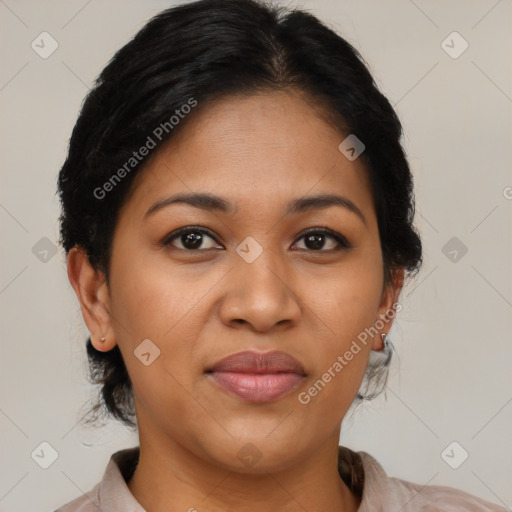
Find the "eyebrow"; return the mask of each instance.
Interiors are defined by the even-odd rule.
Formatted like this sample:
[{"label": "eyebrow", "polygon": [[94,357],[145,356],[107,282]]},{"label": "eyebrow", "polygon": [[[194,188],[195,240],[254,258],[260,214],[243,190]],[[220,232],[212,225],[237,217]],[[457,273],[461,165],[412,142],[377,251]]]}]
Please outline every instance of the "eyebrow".
[{"label": "eyebrow", "polygon": [[[187,204],[208,211],[217,211],[223,213],[231,214],[236,212],[237,208],[228,201],[216,195],[207,193],[179,193],[157,201],[150,207],[144,216],[146,218],[159,211],[173,204]],[[296,214],[308,211],[324,209],[329,207],[336,206],[342,207],[357,215],[366,226],[366,219],[360,209],[349,199],[339,195],[333,194],[322,194],[320,195],[303,197],[292,200],[287,206],[286,214]]]}]

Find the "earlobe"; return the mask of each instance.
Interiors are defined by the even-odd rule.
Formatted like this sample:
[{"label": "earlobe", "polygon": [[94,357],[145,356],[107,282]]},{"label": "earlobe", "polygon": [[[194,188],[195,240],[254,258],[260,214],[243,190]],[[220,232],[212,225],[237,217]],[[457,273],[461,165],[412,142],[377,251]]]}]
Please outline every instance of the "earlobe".
[{"label": "earlobe", "polygon": [[[79,300],[84,320],[91,335],[91,342],[98,351],[108,351],[116,345],[112,329],[108,289],[103,273],[93,268],[83,248],[76,246],[69,251],[67,259],[67,266],[68,278]],[[99,338],[106,338],[103,342]]]},{"label": "earlobe", "polygon": [[[375,324],[376,328],[379,330],[380,336],[375,336],[373,350],[382,351],[385,344],[385,339],[390,331],[397,313],[402,308],[399,308],[399,298],[401,290],[403,286],[404,276],[404,268],[400,268],[392,273],[392,282],[388,284],[383,293],[381,303],[378,310],[378,318]],[[385,337],[381,335],[386,335]]]}]

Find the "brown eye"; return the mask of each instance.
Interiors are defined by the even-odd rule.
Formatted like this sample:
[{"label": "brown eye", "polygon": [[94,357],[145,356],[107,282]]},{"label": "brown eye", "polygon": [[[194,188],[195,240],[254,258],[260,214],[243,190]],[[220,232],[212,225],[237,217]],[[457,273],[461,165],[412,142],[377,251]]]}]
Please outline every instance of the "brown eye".
[{"label": "brown eye", "polygon": [[[301,236],[299,240],[304,239],[304,243],[305,247],[298,249],[303,249],[318,252],[325,252],[351,248],[351,246],[344,236],[327,229],[320,229],[316,228],[309,231]],[[327,243],[330,238],[331,242]]]},{"label": "brown eye", "polygon": [[[162,241],[162,245],[167,246],[172,245],[177,249],[188,251],[208,250],[216,248],[218,245],[207,247],[204,246],[208,239],[212,240],[216,242],[214,238],[210,235],[208,231],[204,229],[193,227],[185,227],[187,228],[182,228],[170,234]],[[174,245],[176,240],[182,247]]]},{"label": "brown eye", "polygon": [[[194,252],[204,251],[219,248],[219,245],[212,234],[206,229],[192,226],[188,226],[175,231],[166,236],[161,242],[163,246],[172,246],[179,250]],[[323,252],[338,251],[344,249],[348,249],[352,247],[343,235],[328,229],[322,228],[314,228],[303,234],[298,240],[304,239],[304,243],[305,247],[299,247],[298,250],[307,250],[315,252]],[[208,240],[210,240],[210,246],[208,246]],[[215,242],[214,246],[211,242]]]}]

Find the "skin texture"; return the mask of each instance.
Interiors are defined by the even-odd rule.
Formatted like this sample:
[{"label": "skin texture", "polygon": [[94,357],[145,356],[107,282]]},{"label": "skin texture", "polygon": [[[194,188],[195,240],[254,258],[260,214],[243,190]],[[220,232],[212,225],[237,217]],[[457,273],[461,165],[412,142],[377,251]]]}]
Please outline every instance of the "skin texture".
[{"label": "skin texture", "polygon": [[[361,160],[349,161],[337,148],[345,136],[324,120],[319,111],[294,90],[223,99],[197,109],[170,141],[153,155],[145,170],[135,178],[133,192],[122,209],[114,235],[109,288],[78,247],[68,255],[68,275],[78,297],[95,348],[105,351],[119,345],[134,387],[141,453],[139,464],[128,486],[138,501],[150,512],[175,510],[242,511],[355,511],[359,503],[337,473],[337,449],[342,421],[361,384],[371,350],[382,350],[382,340],[378,333],[307,405],[300,404],[297,394],[308,389],[346,351],[361,332],[389,312],[398,299],[403,282],[403,272],[397,273],[393,285],[383,289],[382,257],[377,222],[367,176]],[[204,369],[226,356],[248,349],[285,351],[303,363],[307,375],[298,389],[274,402],[260,404],[248,403],[212,383]],[[145,212],[158,200],[179,192],[208,192],[221,196],[237,207],[233,213],[202,210],[186,204],[173,204],[144,219]],[[296,198],[327,193],[340,194],[359,206],[366,222],[346,208],[335,206],[285,216],[286,203]],[[191,224],[209,228],[216,239],[205,235],[200,249],[184,249],[179,236],[167,247],[160,242],[172,231]],[[320,249],[310,248],[301,232],[312,227],[327,227],[344,236],[353,247],[336,251],[337,241],[328,236]],[[147,367],[132,353],[144,339],[149,339],[160,349],[160,356]],[[254,238],[264,251],[254,262],[248,264],[235,250],[248,235]],[[245,466],[237,455],[250,442],[255,448],[255,462]],[[380,332],[390,331],[392,319]]]}]

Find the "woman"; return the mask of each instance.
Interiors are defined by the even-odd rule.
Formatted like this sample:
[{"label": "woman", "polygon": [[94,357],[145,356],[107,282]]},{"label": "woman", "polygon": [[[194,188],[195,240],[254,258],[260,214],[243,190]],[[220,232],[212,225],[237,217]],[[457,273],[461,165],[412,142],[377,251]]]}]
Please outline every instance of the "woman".
[{"label": "woman", "polygon": [[114,453],[99,484],[87,494],[57,509],[61,511],[235,511],[506,510],[492,503],[449,487],[426,486],[388,477],[373,456],[338,446],[342,421],[353,401],[375,396],[384,386],[392,349],[386,337],[400,308],[399,297],[405,279],[417,273],[422,263],[421,241],[413,225],[414,203],[411,173],[400,142],[401,125],[393,109],[377,88],[358,51],[308,13],[273,7],[251,0],[204,0],[166,10],[149,22],[110,62],[83,104],[58,181],[62,205],[61,242],[67,254],[68,274],[90,333],[87,346],[93,381],[102,384],[102,401],[92,409],[94,413],[104,406],[111,416],[138,430],[140,446]]}]

